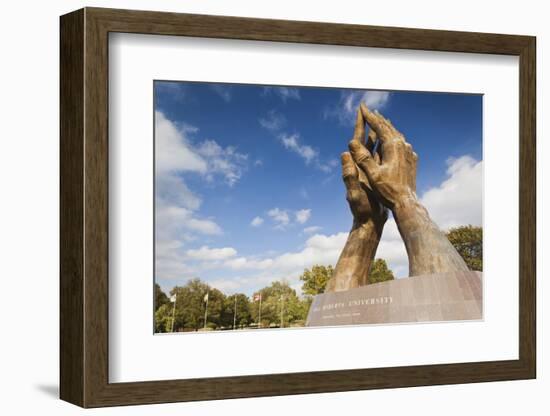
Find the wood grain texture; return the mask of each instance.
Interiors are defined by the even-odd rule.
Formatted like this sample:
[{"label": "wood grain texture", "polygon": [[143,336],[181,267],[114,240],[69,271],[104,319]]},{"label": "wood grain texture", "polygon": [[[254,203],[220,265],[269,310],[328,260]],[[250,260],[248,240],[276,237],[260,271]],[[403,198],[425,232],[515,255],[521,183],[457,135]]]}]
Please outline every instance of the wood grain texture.
[{"label": "wood grain texture", "polygon": [[83,359],[84,337],[84,323],[83,306],[84,302],[83,273],[84,238],[83,217],[83,198],[84,194],[83,179],[84,161],[83,154],[84,122],[83,105],[84,81],[83,77],[84,59],[84,14],[82,10],[61,19],[60,54],[60,233],[60,398],[83,406],[83,378],[85,371]]},{"label": "wood grain texture", "polygon": [[519,128],[520,146],[519,154],[520,160],[520,172],[519,191],[520,195],[519,212],[519,231],[520,237],[519,252],[519,302],[520,310],[519,323],[520,351],[519,355],[531,378],[536,378],[536,42],[535,38],[531,38],[531,42],[523,49],[520,55],[520,102],[519,106],[520,120]]},{"label": "wood grain texture", "polygon": [[[75,404],[90,407],[326,392],[535,378],[535,250],[536,244],[535,209],[535,41],[533,37],[287,21],[108,9],[86,8],[61,17],[61,244],[60,334],[61,340],[61,398]],[[108,383],[108,42],[108,32],[116,32],[357,46],[513,55],[520,56],[520,264],[519,277],[520,331],[519,360],[333,371],[130,383]]]}]

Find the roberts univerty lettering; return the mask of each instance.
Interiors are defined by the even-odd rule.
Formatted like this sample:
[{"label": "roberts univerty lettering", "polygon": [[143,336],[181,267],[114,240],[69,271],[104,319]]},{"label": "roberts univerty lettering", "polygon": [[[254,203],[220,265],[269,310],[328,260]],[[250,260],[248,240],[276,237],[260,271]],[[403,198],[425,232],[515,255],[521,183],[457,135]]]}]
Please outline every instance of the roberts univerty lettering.
[{"label": "roberts univerty lettering", "polygon": [[385,297],[369,298],[365,299],[351,300],[348,302],[348,306],[356,306],[369,305],[388,304],[393,302],[391,301],[393,301],[391,296],[387,297]]},{"label": "roberts univerty lettering", "polygon": [[333,310],[341,308],[357,306],[380,305],[385,304],[389,304],[393,302],[392,296],[385,296],[383,297],[370,298],[349,300],[348,302],[338,302],[334,303],[326,304],[321,307],[315,307],[311,310],[314,312]]}]

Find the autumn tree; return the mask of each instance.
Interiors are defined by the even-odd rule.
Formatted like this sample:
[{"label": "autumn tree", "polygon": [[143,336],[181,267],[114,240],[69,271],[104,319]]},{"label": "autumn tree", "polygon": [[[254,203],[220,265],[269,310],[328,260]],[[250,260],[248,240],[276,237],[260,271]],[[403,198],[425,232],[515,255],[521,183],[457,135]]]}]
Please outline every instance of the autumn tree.
[{"label": "autumn tree", "polygon": [[382,282],[395,279],[392,271],[387,265],[386,260],[378,258],[372,263],[368,278],[370,284]]},{"label": "autumn tree", "polygon": [[465,261],[470,270],[481,271],[483,270],[483,235],[482,228],[470,225],[450,229],[447,235],[448,239]]}]

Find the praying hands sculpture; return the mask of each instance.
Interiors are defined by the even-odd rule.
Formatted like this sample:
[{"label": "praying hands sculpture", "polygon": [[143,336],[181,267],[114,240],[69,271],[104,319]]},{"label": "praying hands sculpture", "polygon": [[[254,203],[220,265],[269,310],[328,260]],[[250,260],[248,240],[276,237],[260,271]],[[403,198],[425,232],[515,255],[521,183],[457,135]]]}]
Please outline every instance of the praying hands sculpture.
[{"label": "praying hands sculpture", "polygon": [[[431,219],[425,207],[421,204],[416,195],[416,168],[418,156],[402,134],[385,118],[377,112],[372,112],[362,103],[358,109],[354,135],[349,144],[349,151],[341,154],[343,177],[347,193],[346,197],[353,216],[353,224],[348,239],[336,265],[333,275],[327,284],[326,292],[344,291],[368,284],[369,271],[377,249],[388,214],[388,210],[391,210],[406,248],[409,261],[409,276],[462,271],[468,271],[467,265],[445,235]],[[375,144],[378,137],[381,148],[376,152]],[[369,125],[369,134],[365,139],[365,124]]]}]

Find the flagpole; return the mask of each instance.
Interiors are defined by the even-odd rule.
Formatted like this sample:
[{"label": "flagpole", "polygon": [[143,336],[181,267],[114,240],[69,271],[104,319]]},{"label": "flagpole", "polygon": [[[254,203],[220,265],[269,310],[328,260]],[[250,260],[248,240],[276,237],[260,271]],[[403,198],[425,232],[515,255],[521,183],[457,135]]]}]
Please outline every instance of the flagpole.
[{"label": "flagpole", "polygon": [[169,332],[173,332],[174,326],[175,316],[175,312],[177,297],[177,293],[175,293],[174,296],[173,312],[172,314],[171,331]]},{"label": "flagpole", "polygon": [[261,328],[261,311],[262,299],[262,295],[260,291],[259,308],[259,320],[258,327]]},{"label": "flagpole", "polygon": [[284,298],[285,297],[281,296],[281,322],[280,327],[283,328],[283,314],[284,302]]},{"label": "flagpole", "polygon": [[234,329],[235,329],[236,323],[236,318],[237,302],[237,295],[235,295],[234,313],[233,328]]},{"label": "flagpole", "polygon": [[208,302],[209,298],[208,293],[207,291],[206,298],[206,303],[205,312],[204,325],[204,329],[206,329],[207,322],[207,318]]}]

